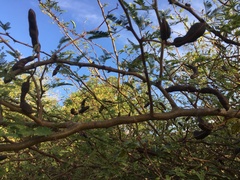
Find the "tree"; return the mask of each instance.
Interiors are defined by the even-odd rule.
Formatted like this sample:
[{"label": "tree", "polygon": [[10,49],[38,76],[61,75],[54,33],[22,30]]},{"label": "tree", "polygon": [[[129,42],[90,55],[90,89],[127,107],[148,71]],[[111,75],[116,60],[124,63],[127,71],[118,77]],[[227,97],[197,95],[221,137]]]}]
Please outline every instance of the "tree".
[{"label": "tree", "polygon": [[[94,30],[77,33],[74,20],[68,23],[59,21],[62,10],[56,1],[39,1],[40,8],[53,19],[65,35],[59,42],[58,47],[49,54],[43,51],[38,36],[37,16],[32,9],[28,11],[29,33],[32,42],[30,46],[15,39],[7,32],[11,24],[0,22],[3,30],[0,35],[3,46],[10,49],[1,52],[1,107],[0,126],[1,142],[0,147],[3,169],[1,173],[3,178],[30,177],[37,179],[47,178],[52,179],[86,178],[110,179],[133,178],[142,179],[238,179],[240,174],[239,169],[239,126],[240,122],[239,99],[240,80],[239,71],[239,5],[237,0],[222,2],[204,1],[205,11],[200,13],[193,9],[194,4],[183,3],[173,0],[166,1],[168,7],[160,12],[157,0],[150,2],[140,0],[129,2],[119,0],[117,6],[106,13],[107,5],[97,1],[103,17],[102,23]],[[77,89],[59,104],[50,96],[48,92],[67,87]],[[12,41],[33,49],[33,54],[24,58],[11,46]],[[120,41],[127,34],[133,36],[121,47]],[[6,53],[13,56],[16,61],[4,61]],[[10,166],[15,168],[6,174]],[[123,12],[119,17],[117,11]],[[185,12],[190,13],[187,19]],[[22,174],[16,174],[20,169]],[[217,7],[212,9],[215,2]]]}]

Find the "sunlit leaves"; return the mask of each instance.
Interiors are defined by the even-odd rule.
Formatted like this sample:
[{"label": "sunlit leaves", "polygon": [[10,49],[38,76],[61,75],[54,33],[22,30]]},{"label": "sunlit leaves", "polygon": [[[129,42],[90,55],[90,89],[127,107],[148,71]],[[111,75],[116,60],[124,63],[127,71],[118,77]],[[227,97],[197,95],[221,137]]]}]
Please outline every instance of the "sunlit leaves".
[{"label": "sunlit leaves", "polygon": [[49,128],[45,127],[36,127],[38,128],[34,128],[34,135],[37,136],[47,136],[51,134],[52,132],[53,131]]},{"label": "sunlit leaves", "polygon": [[14,52],[7,50],[6,51],[7,53],[13,57],[17,59],[18,58],[21,56],[20,52],[16,51]]}]

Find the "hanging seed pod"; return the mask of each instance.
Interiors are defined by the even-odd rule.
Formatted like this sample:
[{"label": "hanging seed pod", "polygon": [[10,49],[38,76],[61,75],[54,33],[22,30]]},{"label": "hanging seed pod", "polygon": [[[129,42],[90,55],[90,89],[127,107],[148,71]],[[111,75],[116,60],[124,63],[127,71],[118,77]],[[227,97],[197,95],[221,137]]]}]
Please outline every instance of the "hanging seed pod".
[{"label": "hanging seed pod", "polygon": [[26,94],[29,92],[30,86],[30,78],[28,78],[28,80],[26,82],[22,83],[21,90],[21,101],[24,101],[25,99]]},{"label": "hanging seed pod", "polygon": [[199,22],[201,23],[196,23],[190,27],[190,28],[186,34],[186,35],[182,37],[178,37],[174,39],[174,43],[173,44],[177,47],[179,47],[187,43],[190,43],[195,41],[204,34],[204,33],[206,29],[206,24],[203,22]]},{"label": "hanging seed pod", "polygon": [[175,86],[171,86],[165,89],[167,92],[183,91],[193,92],[197,92],[198,91],[194,86],[188,85],[173,85]]},{"label": "hanging seed pod", "polygon": [[35,111],[33,111],[31,106],[24,100],[20,102],[20,106],[23,112],[27,114],[31,114]]},{"label": "hanging seed pod", "polygon": [[200,117],[198,117],[198,126],[201,130],[206,131],[211,131],[213,128],[212,124],[207,123]]},{"label": "hanging seed pod", "polygon": [[87,99],[86,97],[81,103],[81,108],[85,107],[85,103]]},{"label": "hanging seed pod", "polygon": [[90,108],[90,106],[87,106],[83,107],[78,111],[80,115],[81,114],[82,114]]},{"label": "hanging seed pod", "polygon": [[41,49],[40,44],[38,38],[39,34],[37,25],[36,16],[35,12],[31,9],[29,9],[28,14],[29,30],[29,34],[31,38],[32,44],[33,47],[36,53],[39,53],[40,51],[40,47]]},{"label": "hanging seed pod", "polygon": [[53,72],[52,75],[52,77],[56,75],[59,71],[61,67],[61,65],[60,65],[56,66],[56,67]]},{"label": "hanging seed pod", "polygon": [[7,157],[6,155],[5,155],[0,155],[0,161],[2,161],[8,158]]},{"label": "hanging seed pod", "polygon": [[161,20],[160,28],[161,38],[162,40],[166,40],[170,37],[171,33],[171,30],[169,25],[165,18],[163,16],[162,22]]},{"label": "hanging seed pod", "polygon": [[199,22],[201,23],[196,23],[193,25],[191,27],[185,36],[187,40],[188,43],[196,41],[197,39],[203,35],[206,29],[206,24],[203,22]]},{"label": "hanging seed pod", "polygon": [[179,47],[185,44],[186,42],[185,43],[185,38],[183,37],[178,37],[174,39],[174,45],[177,47]]},{"label": "hanging seed pod", "polygon": [[193,132],[194,138],[198,140],[203,139],[208,136],[211,132],[212,131],[195,131]]},{"label": "hanging seed pod", "polygon": [[23,69],[26,64],[34,60],[35,58],[35,56],[28,56],[28,57],[21,59],[12,66],[12,71],[18,70],[19,69]]},{"label": "hanging seed pod", "polygon": [[105,106],[103,105],[101,105],[99,109],[99,113],[102,113],[103,109],[104,111]]},{"label": "hanging seed pod", "polygon": [[196,66],[184,64],[186,66],[192,70],[193,72],[193,74],[189,77],[192,79],[196,78],[198,75],[198,68]]},{"label": "hanging seed pod", "polygon": [[79,114],[78,113],[73,107],[70,111],[71,114],[75,115]]},{"label": "hanging seed pod", "polygon": [[150,104],[150,102],[147,102],[144,106],[144,108],[147,108]]}]

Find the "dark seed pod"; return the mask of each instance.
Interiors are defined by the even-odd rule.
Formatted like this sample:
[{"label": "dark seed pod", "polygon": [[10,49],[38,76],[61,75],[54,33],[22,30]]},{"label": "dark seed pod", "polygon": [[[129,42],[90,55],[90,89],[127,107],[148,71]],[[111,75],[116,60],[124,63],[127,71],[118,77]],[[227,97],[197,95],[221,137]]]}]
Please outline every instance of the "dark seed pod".
[{"label": "dark seed pod", "polygon": [[90,106],[84,106],[86,107],[82,107],[79,111],[79,114],[82,114],[90,108]]},{"label": "dark seed pod", "polygon": [[23,112],[27,114],[31,114],[35,111],[33,111],[31,106],[24,100],[25,101],[21,101],[20,104],[20,106]]},{"label": "dark seed pod", "polygon": [[37,25],[36,16],[35,12],[31,9],[29,9],[28,14],[29,30],[29,34],[31,38],[32,44],[33,47],[36,53],[39,53],[40,51],[40,44],[38,38],[39,34]]},{"label": "dark seed pod", "polygon": [[181,85],[175,85],[173,86],[169,86],[171,87],[164,89],[168,92],[181,91],[195,92],[199,91],[193,86],[189,85],[183,85],[185,86]]},{"label": "dark seed pod", "polygon": [[29,92],[30,86],[30,81],[29,83],[30,79],[29,77],[28,80],[26,82],[22,83],[21,90],[21,101],[24,101],[25,99],[26,94]]},{"label": "dark seed pod", "polygon": [[161,38],[162,40],[166,40],[170,37],[171,33],[171,30],[169,25],[165,18],[163,18],[161,22],[160,27]]},{"label": "dark seed pod", "polygon": [[184,37],[178,37],[174,39],[174,45],[177,47],[179,47],[185,44]]},{"label": "dark seed pod", "polygon": [[4,160],[8,157],[6,155],[0,155],[0,161]]},{"label": "dark seed pod", "polygon": [[187,116],[189,117],[186,117],[185,121],[187,122],[191,117],[192,116]]},{"label": "dark seed pod", "polygon": [[53,72],[52,75],[52,77],[56,75],[59,71],[61,67],[61,65],[60,65],[56,66],[56,67]]},{"label": "dark seed pod", "polygon": [[85,103],[87,99],[86,97],[81,103],[81,108],[85,107]]},{"label": "dark seed pod", "polygon": [[203,119],[200,117],[198,117],[198,121],[199,125],[198,123],[199,128],[203,130],[204,131],[211,131],[213,127],[212,126],[211,124],[207,123],[205,123]]},{"label": "dark seed pod", "polygon": [[35,56],[28,56],[28,57],[21,59],[12,66],[12,71],[18,70],[19,69],[23,69],[26,64],[34,60],[35,58]]},{"label": "dark seed pod", "polygon": [[150,102],[147,102],[144,106],[144,108],[147,108],[150,104]]},{"label": "dark seed pod", "polygon": [[70,114],[76,115],[79,113],[73,108],[72,108],[70,112],[72,113]]},{"label": "dark seed pod", "polygon": [[234,155],[238,155],[240,152],[240,146],[239,148],[235,148],[234,151]]},{"label": "dark seed pod", "polygon": [[204,33],[206,29],[206,24],[203,22],[199,22],[201,23],[196,23],[190,27],[190,28],[186,34],[186,35],[182,37],[178,37],[174,39],[174,43],[173,44],[177,47],[179,47],[187,43],[190,43],[195,41],[204,34]]},{"label": "dark seed pod", "polygon": [[186,37],[188,43],[196,41],[197,39],[203,35],[206,29],[206,24],[203,22],[198,22],[200,23],[195,23],[195,24],[191,26],[189,30],[185,36],[185,39]]},{"label": "dark seed pod", "polygon": [[193,72],[193,74],[189,77],[192,79],[196,78],[198,75],[198,68],[196,66],[184,64],[186,66],[192,70]]},{"label": "dark seed pod", "polygon": [[99,113],[100,113],[104,110],[105,106],[103,105],[101,105],[99,109]]},{"label": "dark seed pod", "polygon": [[211,132],[212,131],[195,131],[193,132],[194,138],[198,140],[203,139],[208,136]]}]

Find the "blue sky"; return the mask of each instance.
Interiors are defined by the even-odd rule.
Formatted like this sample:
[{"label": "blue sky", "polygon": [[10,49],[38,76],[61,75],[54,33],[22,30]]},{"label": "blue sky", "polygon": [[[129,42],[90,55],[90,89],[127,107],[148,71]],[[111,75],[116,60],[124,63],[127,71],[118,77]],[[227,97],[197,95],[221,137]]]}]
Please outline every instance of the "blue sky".
[{"label": "blue sky", "polygon": [[[28,26],[27,13],[30,8],[36,12],[39,31],[39,39],[42,46],[42,50],[48,52],[55,49],[58,44],[59,40],[63,35],[60,31],[56,24],[53,24],[51,19],[47,15],[42,13],[38,6],[38,0],[5,0],[0,7],[0,20],[4,23],[11,22],[11,28],[9,32],[12,36],[18,40],[31,44],[31,42],[28,31]],[[66,11],[63,15],[62,18],[66,21],[74,20],[76,23],[78,32],[88,31],[95,28],[102,22],[102,18],[101,13],[96,0],[59,0],[59,5]],[[30,49],[17,44],[13,44],[13,47],[20,50],[23,54],[23,56],[27,56]],[[203,7],[203,0],[200,0],[192,3],[192,7],[200,12]],[[106,12],[116,7],[117,1],[102,0],[102,5],[105,2],[109,2],[109,5],[105,11]],[[163,3],[159,3],[159,9],[165,9],[170,7],[167,0],[164,0]],[[119,15],[122,13],[120,6],[119,6],[118,10],[113,12]],[[124,34],[126,38],[131,38],[131,35],[125,31]],[[123,43],[128,42],[123,40],[122,44]]]},{"label": "blue sky", "polygon": [[[53,23],[51,18],[46,15],[47,14],[42,13],[38,5],[38,0],[5,0],[0,7],[0,19],[3,23],[10,22],[11,29],[7,32],[16,39],[23,42],[27,43],[31,45],[31,40],[29,36],[28,25],[28,11],[31,7],[36,13],[39,32],[39,40],[41,44],[42,50],[50,54],[51,50],[55,50],[58,44],[59,40],[63,35],[56,24]],[[99,26],[103,19],[101,13],[100,9],[97,3],[97,0],[59,0],[58,2],[62,9],[66,11],[61,17],[65,22],[69,22],[71,20],[75,20],[77,27],[77,32],[81,33],[84,31],[89,31],[94,29]],[[10,43],[13,47],[21,52],[24,57],[31,55],[32,49],[16,43],[11,42]],[[122,37],[118,45],[123,45],[127,42],[127,38],[134,40],[132,36],[129,31],[125,30],[121,32],[123,36]],[[102,4],[105,2],[109,2],[109,6],[106,8],[105,13],[112,9],[116,7],[118,1],[110,0],[101,0]],[[203,8],[203,0],[200,0],[193,2],[192,7],[200,13]],[[171,8],[171,5],[169,5],[167,0],[160,0],[164,3],[159,3],[159,10]],[[112,12],[118,15],[122,13],[121,7],[119,5],[118,10]],[[103,42],[106,48],[112,48],[105,43],[107,42]],[[184,31],[184,29],[179,28],[178,31]],[[151,16],[154,22],[155,16]],[[104,30],[105,26],[100,30]],[[1,29],[0,32],[4,32]]]},{"label": "blue sky", "polygon": [[[0,19],[3,23],[10,22],[11,24],[11,29],[7,32],[11,33],[9,34],[18,40],[31,44],[31,41],[29,36],[28,27],[28,21],[27,17],[29,8],[33,9],[36,13],[37,17],[37,21],[39,32],[39,40],[42,46],[42,50],[49,52],[54,49],[55,49],[58,44],[59,40],[63,35],[60,31],[56,24],[53,24],[51,19],[46,15],[42,13],[38,6],[38,0],[25,0],[21,1],[15,0],[6,0],[0,7]],[[78,28],[80,31],[84,29],[82,27],[88,29],[92,25],[96,25],[100,18],[96,14],[97,9],[96,5],[89,4],[89,2],[94,2],[85,0],[81,1],[73,0],[71,1],[61,1],[62,6],[67,12],[63,14],[63,18],[67,21],[75,19]],[[23,54],[23,56],[28,56],[23,53],[29,53],[29,49],[15,43],[13,47],[20,50]],[[81,17],[80,14],[85,14]],[[88,23],[85,22],[88,21]]]}]

